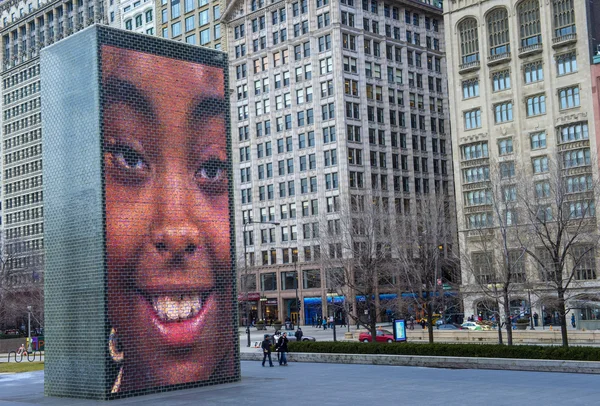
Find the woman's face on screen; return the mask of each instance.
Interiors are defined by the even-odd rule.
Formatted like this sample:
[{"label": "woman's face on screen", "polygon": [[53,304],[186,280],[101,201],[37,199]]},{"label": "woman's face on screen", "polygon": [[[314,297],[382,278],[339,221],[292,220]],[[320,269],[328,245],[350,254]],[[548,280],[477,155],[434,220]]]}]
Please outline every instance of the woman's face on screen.
[{"label": "woman's face on screen", "polygon": [[109,313],[111,326],[116,329],[125,357],[122,390],[198,381],[208,379],[229,348],[215,333],[224,328],[223,323],[232,320],[232,290],[228,169],[223,70],[219,68],[106,46],[102,50],[102,61],[105,186]]}]

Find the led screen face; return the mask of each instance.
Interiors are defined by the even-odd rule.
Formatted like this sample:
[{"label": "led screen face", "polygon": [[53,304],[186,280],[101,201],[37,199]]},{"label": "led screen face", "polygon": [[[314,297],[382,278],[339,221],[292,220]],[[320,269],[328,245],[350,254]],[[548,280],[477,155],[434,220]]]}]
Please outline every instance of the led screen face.
[{"label": "led screen face", "polygon": [[179,384],[218,383],[235,374],[236,336],[234,329],[234,277],[232,268],[228,144],[224,68],[101,44],[102,132],[105,202],[106,262],[109,350],[113,374],[112,393],[119,394]]}]

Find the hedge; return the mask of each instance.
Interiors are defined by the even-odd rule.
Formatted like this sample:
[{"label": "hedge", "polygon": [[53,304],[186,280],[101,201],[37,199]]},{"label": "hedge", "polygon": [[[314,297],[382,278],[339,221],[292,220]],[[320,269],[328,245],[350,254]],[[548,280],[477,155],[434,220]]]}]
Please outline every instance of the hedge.
[{"label": "hedge", "polygon": [[455,357],[509,358],[526,359],[569,360],[586,361],[600,361],[600,348],[592,347],[573,347],[551,346],[519,345],[510,346],[493,344],[447,344],[385,343],[335,342],[312,342],[289,342],[288,347],[290,352],[307,353],[369,354],[398,355],[440,356]]}]

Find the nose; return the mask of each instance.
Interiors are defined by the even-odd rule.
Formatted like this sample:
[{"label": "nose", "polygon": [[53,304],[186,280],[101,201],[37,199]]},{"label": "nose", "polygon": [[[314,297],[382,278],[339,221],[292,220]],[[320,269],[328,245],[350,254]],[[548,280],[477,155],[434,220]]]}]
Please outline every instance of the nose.
[{"label": "nose", "polygon": [[151,234],[151,242],[156,253],[164,257],[179,257],[192,255],[202,248],[202,231],[199,223],[201,219],[197,216],[197,204],[194,199],[192,190],[182,181],[180,176],[171,176],[169,186],[160,188],[155,204],[155,211],[154,224]]},{"label": "nose", "polygon": [[153,234],[153,244],[156,252],[162,255],[190,255],[195,253],[200,247],[200,233],[198,228],[189,222],[172,223],[168,223],[163,226],[156,229]]}]

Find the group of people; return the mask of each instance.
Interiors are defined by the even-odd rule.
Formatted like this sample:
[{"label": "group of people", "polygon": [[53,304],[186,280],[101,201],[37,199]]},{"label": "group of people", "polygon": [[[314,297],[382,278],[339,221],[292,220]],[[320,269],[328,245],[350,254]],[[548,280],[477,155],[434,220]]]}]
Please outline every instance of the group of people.
[{"label": "group of people", "polygon": [[[312,326],[315,328],[322,328],[325,330],[328,328],[333,328],[336,321],[334,317],[334,316],[325,317],[319,316],[317,317],[313,317],[312,320]],[[343,327],[346,327],[347,325],[344,317],[342,317],[340,321],[341,321]]]},{"label": "group of people", "polygon": [[[279,366],[287,366],[288,339],[286,331],[282,333],[276,330],[272,341],[270,335],[266,334],[261,345],[263,352],[262,366],[264,367],[268,357],[270,367],[274,367],[271,355],[272,351],[270,350],[273,344],[277,353]],[[303,336],[302,328],[298,328],[294,335],[297,341],[301,341]]]}]

